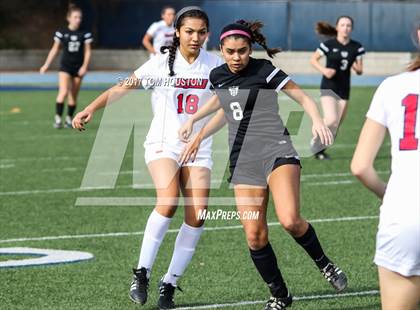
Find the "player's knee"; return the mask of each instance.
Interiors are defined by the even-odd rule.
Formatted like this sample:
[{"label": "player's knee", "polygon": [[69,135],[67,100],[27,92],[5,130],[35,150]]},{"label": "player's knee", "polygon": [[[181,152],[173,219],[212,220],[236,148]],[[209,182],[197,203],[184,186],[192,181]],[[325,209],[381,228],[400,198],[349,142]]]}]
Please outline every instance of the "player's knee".
[{"label": "player's knee", "polygon": [[296,217],[289,217],[282,219],[280,222],[283,227],[289,234],[294,235],[298,235],[301,231],[304,223],[300,218]]},{"label": "player's knee", "polygon": [[336,117],[326,118],[325,121],[326,126],[330,128],[330,129],[334,129],[338,127],[339,125],[339,120],[338,116]]},{"label": "player's knee", "polygon": [[249,248],[256,250],[263,248],[268,242],[268,235],[266,231],[260,231],[254,230],[256,231],[251,231],[246,234],[247,241]]},{"label": "player's knee", "polygon": [[184,219],[185,223],[192,227],[198,228],[199,227],[203,226],[205,221],[197,216],[193,217],[188,217]]},{"label": "player's knee", "polygon": [[173,217],[176,211],[177,207],[177,203],[170,203],[170,201],[159,201],[159,198],[158,200],[155,209],[157,212],[163,216],[171,218]]},{"label": "player's knee", "polygon": [[65,100],[64,99],[67,97],[68,93],[68,90],[62,89],[60,89],[57,96],[57,101],[61,102]]}]

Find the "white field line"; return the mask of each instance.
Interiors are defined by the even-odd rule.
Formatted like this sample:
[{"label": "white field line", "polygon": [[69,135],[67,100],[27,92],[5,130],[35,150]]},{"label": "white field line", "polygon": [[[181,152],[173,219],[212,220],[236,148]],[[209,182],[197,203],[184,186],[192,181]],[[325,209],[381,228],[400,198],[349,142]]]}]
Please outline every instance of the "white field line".
[{"label": "white field line", "polygon": [[[326,299],[330,299],[352,297],[378,295],[380,291],[374,290],[369,291],[363,291],[347,293],[334,294],[314,295],[310,295],[293,297],[293,301],[315,300]],[[177,307],[178,310],[207,309],[228,308],[250,305],[255,305],[267,303],[264,299],[259,301],[245,301],[233,303],[216,304],[212,304],[197,306]]]},{"label": "white field line", "polygon": [[[5,163],[12,163],[20,161],[23,162],[39,161],[43,161],[60,160],[58,161],[73,160],[79,158],[86,158],[87,160],[87,156],[48,156],[44,157],[40,156],[42,157],[30,157],[6,158],[0,159],[0,164]],[[357,145],[355,144],[336,144],[331,147],[334,148],[353,148]],[[228,153],[228,151],[224,149],[220,149],[222,150],[213,150],[214,155],[215,154],[221,154]],[[124,156],[127,157],[132,157],[131,153]],[[64,136],[59,136],[60,138]],[[385,146],[389,146],[388,144]]]},{"label": "white field line", "polygon": [[[117,237],[128,236],[143,235],[145,231],[139,231],[135,232],[118,232],[108,233],[90,234],[68,235],[53,236],[37,237],[27,237],[10,239],[6,239],[0,240],[0,243],[18,242],[35,241],[57,240],[70,239],[96,238],[109,237]],[[361,221],[366,220],[374,220],[378,219],[378,216],[358,216],[356,217],[351,217],[329,218],[317,219],[309,220],[310,223],[318,223],[341,222]],[[242,225],[233,225],[229,226],[205,227],[204,230],[206,231],[222,231],[229,230],[242,229]],[[269,222],[267,226],[280,226],[279,222]],[[178,233],[179,229],[170,229],[166,232],[171,233]]]},{"label": "white field line", "polygon": [[[133,184],[135,185],[130,185],[116,186],[113,188],[96,187],[92,188],[68,188],[54,189],[36,190],[32,190],[12,191],[0,192],[0,196],[19,196],[24,195],[45,194],[49,194],[65,192],[84,192],[96,190],[104,190],[127,189],[153,189],[153,184]],[[341,181],[337,181],[315,182],[304,182],[302,183],[311,186],[334,185],[343,185],[352,184],[356,182],[356,180],[343,180]],[[210,183],[221,183],[217,180],[215,180]]]},{"label": "white field line", "polygon": [[[335,173],[331,173],[309,174],[301,174],[301,180],[303,181],[307,179],[314,178],[342,177],[351,176],[353,175],[349,172],[339,172]],[[73,167],[64,167],[62,168],[49,168],[38,170],[40,172],[45,172],[66,171],[70,171],[72,172],[85,170],[87,167],[79,167],[81,168]],[[136,175],[144,173],[144,171],[136,170],[121,170],[117,175]],[[4,166],[0,165],[0,169],[5,168],[11,168],[16,166],[14,164],[8,165],[4,164]],[[386,174],[390,172],[389,170],[387,171],[376,171],[380,174]],[[115,173],[98,173],[101,175],[112,175]]]},{"label": "white field line", "polygon": [[[19,196],[24,195],[45,194],[50,194],[64,192],[85,192],[95,190],[106,190],[125,189],[123,188],[132,189],[144,189],[145,186],[148,189],[152,189],[153,184],[133,184],[135,185],[130,185],[116,186],[113,188],[96,187],[92,188],[65,188],[38,190],[30,190],[14,191],[0,192],[0,196]],[[351,184],[357,182],[354,180],[345,180],[343,181],[339,181],[317,182],[305,182],[303,183],[311,186],[328,185],[340,185]],[[211,183],[217,183],[216,180]]]},{"label": "white field line", "polygon": [[[22,195],[43,194],[47,194],[65,192],[84,192],[94,190],[101,190],[108,189],[108,190],[129,188],[136,189],[141,189],[144,187],[150,188],[154,185],[150,183],[143,183],[145,184],[123,185],[117,186],[114,188],[103,188],[99,187],[95,188],[78,188],[56,189],[32,190],[12,191],[0,192],[0,196],[17,196]],[[311,186],[334,185],[342,185],[351,184],[357,182],[353,179],[349,180],[341,180],[309,182],[305,181],[308,179],[315,178],[342,177],[350,177],[352,173],[347,172],[343,173],[336,173],[316,174],[312,174],[302,175],[301,179],[304,184]],[[215,179],[210,181],[213,184],[220,184],[222,180]],[[379,174],[387,174],[391,171],[378,171]],[[133,171],[121,171],[128,174]],[[73,169],[72,167],[68,167],[67,170]]]},{"label": "white field line", "polygon": [[11,163],[10,164],[4,163],[2,164],[0,164],[0,169],[7,169],[14,168],[15,166],[15,164]]}]

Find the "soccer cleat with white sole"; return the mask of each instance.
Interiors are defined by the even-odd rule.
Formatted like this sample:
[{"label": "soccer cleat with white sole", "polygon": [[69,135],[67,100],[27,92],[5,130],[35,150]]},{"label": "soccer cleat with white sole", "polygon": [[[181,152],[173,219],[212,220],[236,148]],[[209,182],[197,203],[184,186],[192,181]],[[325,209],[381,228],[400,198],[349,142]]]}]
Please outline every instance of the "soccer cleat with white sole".
[{"label": "soccer cleat with white sole", "polygon": [[320,270],[322,274],[327,280],[335,289],[338,292],[342,292],[347,286],[347,278],[344,272],[337,266],[334,263],[330,262],[327,266]]},{"label": "soccer cleat with white sole", "polygon": [[270,297],[270,298],[267,302],[264,308],[264,310],[281,310],[285,309],[292,304],[293,299],[289,292],[288,297]]},{"label": "soccer cleat with white sole", "polygon": [[133,269],[133,277],[130,288],[129,296],[131,300],[135,303],[139,303],[139,304],[143,305],[147,302],[148,292],[149,280],[147,277],[147,269],[145,268],[142,268],[138,269]]}]

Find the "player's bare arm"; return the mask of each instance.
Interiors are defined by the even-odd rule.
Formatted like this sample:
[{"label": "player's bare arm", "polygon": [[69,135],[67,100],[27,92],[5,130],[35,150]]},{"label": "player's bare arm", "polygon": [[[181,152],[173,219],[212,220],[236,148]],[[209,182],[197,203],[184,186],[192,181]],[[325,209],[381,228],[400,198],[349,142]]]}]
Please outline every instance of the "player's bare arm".
[{"label": "player's bare arm", "polygon": [[353,62],[352,68],[355,72],[358,75],[362,75],[363,73],[363,62],[362,58],[357,59],[354,63]]},{"label": "player's bare arm", "polygon": [[152,40],[152,36],[146,33],[143,37],[142,42],[143,46],[147,49],[149,53],[154,54],[156,54],[156,52],[154,48],[153,49]]},{"label": "player's bare arm", "polygon": [[46,72],[51,64],[55,58],[59,51],[60,45],[60,43],[56,41],[54,41],[53,45],[50,51],[44,64],[40,69],[40,73],[42,74]]},{"label": "player's bare arm", "polygon": [[386,132],[386,128],[382,125],[368,118],[365,123],[362,129],[351,165],[351,171],[365,186],[373,192],[374,192],[381,200],[385,194],[386,184],[379,176],[374,167],[374,161],[383,142]]},{"label": "player's bare arm", "polygon": [[194,123],[211,114],[218,110],[221,107],[220,102],[217,95],[213,95],[196,113],[192,115],[186,123],[182,125],[178,132],[180,140],[184,142],[188,142],[189,140],[190,135],[191,135]]},{"label": "player's bare arm", "polygon": [[181,163],[187,163],[190,159],[194,161],[200,146],[201,142],[205,139],[211,136],[222,128],[227,122],[225,116],[224,109],[220,108],[216,113],[210,120],[191,140],[186,146],[180,156],[179,161]]},{"label": "player's bare arm", "polygon": [[104,92],[93,101],[82,111],[76,114],[76,115],[73,119],[72,124],[74,129],[85,130],[84,125],[92,119],[93,115],[96,111],[117,100],[123,96],[132,89],[136,89],[140,83],[140,81],[133,73],[130,78],[125,80],[125,81],[114,86]]},{"label": "player's bare arm", "polygon": [[310,61],[311,65],[323,75],[327,78],[329,79],[333,77],[335,75],[336,71],[335,69],[325,67],[318,61],[320,60],[322,56],[319,52],[320,51],[315,51],[312,56]]},{"label": "player's bare arm", "polygon": [[83,63],[78,72],[79,76],[83,77],[86,73],[90,62],[91,56],[91,43],[85,43],[84,54],[84,58]]},{"label": "player's bare arm", "polygon": [[314,137],[319,137],[322,143],[326,145],[331,145],[333,142],[333,135],[330,129],[325,125],[318,109],[315,103],[297,84],[290,80],[285,85],[282,90],[291,98],[302,106],[307,114],[311,117],[313,124],[312,130]]}]

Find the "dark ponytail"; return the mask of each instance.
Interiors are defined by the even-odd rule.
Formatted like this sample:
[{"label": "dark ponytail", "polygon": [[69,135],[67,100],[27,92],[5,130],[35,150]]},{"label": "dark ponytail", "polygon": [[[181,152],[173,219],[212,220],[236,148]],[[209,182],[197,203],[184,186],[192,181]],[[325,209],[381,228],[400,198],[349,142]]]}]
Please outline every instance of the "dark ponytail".
[{"label": "dark ponytail", "polygon": [[[209,30],[209,19],[206,13],[198,7],[186,7],[178,12],[175,21],[175,29],[179,31],[183,23],[184,19],[189,17],[192,18],[197,18],[202,20],[206,23],[207,31]],[[170,72],[168,76],[174,76],[175,74],[174,69],[173,69],[176,56],[176,52],[180,44],[179,37],[176,36],[176,30],[173,36],[173,41],[171,45],[167,46],[162,46],[160,50],[161,53],[165,53],[169,50],[169,55],[168,64]]]},{"label": "dark ponytail", "polygon": [[173,70],[176,54],[177,49],[179,45],[179,39],[176,35],[176,33],[174,33],[173,37],[173,41],[171,45],[169,46],[162,46],[160,50],[161,53],[166,53],[166,51],[169,51],[168,63],[169,69],[170,71],[169,76],[174,76],[175,74],[174,70]]},{"label": "dark ponytail", "polygon": [[267,41],[265,36],[261,33],[260,29],[264,27],[263,23],[259,21],[252,21],[254,22],[243,20],[239,20],[235,22],[242,25],[246,27],[251,31],[252,35],[253,42],[257,43],[262,47],[264,48],[270,58],[273,58],[274,55],[282,51],[278,48],[269,48],[267,45]]},{"label": "dark ponytail", "polygon": [[259,31],[264,25],[259,21],[253,21],[239,20],[232,24],[229,24],[222,29],[220,37],[220,45],[223,45],[224,40],[229,37],[245,39],[251,48],[253,43],[258,43],[267,53],[271,59],[277,53],[281,52],[281,49],[277,48],[268,48],[265,36]]},{"label": "dark ponytail", "polygon": [[[336,27],[332,26],[332,25],[325,21],[320,21],[316,23],[315,28],[316,33],[320,35],[329,37],[333,37],[337,36],[337,32]],[[353,28],[354,24],[353,18],[347,15],[342,15],[338,17],[336,21],[336,26],[342,18],[345,18],[350,20]]]},{"label": "dark ponytail", "polygon": [[320,21],[316,23],[315,30],[317,34],[324,36],[333,37],[337,36],[337,29],[327,22],[323,21]]}]

